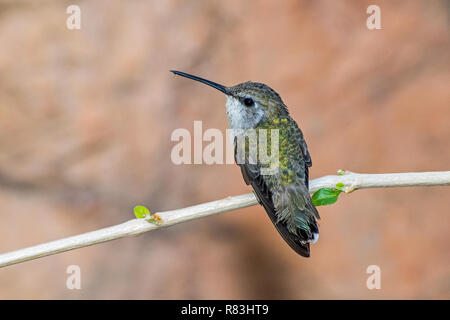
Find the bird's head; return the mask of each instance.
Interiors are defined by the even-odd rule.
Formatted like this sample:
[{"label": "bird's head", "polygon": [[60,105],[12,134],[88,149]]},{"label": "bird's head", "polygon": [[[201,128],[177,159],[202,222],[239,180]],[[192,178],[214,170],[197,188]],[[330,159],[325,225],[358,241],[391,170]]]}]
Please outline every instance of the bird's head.
[{"label": "bird's head", "polygon": [[279,94],[268,86],[261,83],[248,81],[234,86],[227,87],[211,81],[193,75],[178,71],[170,70],[175,74],[206,84],[217,89],[225,94],[227,99],[226,104],[226,110],[231,129],[245,129],[254,128],[262,121],[267,119],[280,118],[284,117],[288,115],[288,111]]}]

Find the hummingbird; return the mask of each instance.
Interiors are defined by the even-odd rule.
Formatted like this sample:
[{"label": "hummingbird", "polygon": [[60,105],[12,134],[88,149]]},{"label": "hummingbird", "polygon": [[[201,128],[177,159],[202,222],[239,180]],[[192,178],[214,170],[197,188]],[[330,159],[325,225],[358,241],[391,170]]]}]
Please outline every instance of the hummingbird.
[{"label": "hummingbird", "polygon": [[[302,132],[296,122],[292,119],[286,106],[277,92],[268,86],[262,83],[248,81],[229,87],[181,71],[169,70],[174,74],[194,80],[215,88],[226,95],[226,112],[230,128],[232,129],[232,139],[235,149],[235,160],[241,170],[243,178],[246,184],[251,186],[258,201],[264,208],[269,217],[281,236],[295,252],[304,257],[310,257],[310,243],[315,243],[318,239],[319,233],[317,219],[321,219],[309,193],[309,168],[313,164]],[[240,135],[251,129],[278,130],[278,162],[270,174],[263,170],[264,164],[258,160],[250,161],[247,147],[244,153],[244,161],[237,161],[238,150],[237,142]]]}]

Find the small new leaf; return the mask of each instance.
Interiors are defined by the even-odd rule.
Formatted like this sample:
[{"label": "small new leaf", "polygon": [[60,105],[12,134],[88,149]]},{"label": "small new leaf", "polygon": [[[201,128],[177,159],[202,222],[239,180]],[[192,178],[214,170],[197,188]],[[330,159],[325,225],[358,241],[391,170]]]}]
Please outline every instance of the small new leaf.
[{"label": "small new leaf", "polygon": [[145,218],[145,217],[150,215],[150,213],[149,209],[144,206],[139,205],[134,207],[134,213],[137,219],[138,218]]},{"label": "small new leaf", "polygon": [[337,189],[327,188],[321,188],[313,194],[312,199],[315,206],[329,205],[335,203],[337,200],[339,195],[342,191]]},{"label": "small new leaf", "polygon": [[337,183],[335,187],[335,189],[340,191],[344,192],[344,187],[346,186],[342,183]]}]

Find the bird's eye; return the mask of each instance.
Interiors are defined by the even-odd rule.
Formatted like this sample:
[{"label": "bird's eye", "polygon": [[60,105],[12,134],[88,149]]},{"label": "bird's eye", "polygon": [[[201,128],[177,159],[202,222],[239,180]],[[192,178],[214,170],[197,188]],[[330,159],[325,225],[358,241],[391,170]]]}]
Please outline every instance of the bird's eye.
[{"label": "bird's eye", "polygon": [[249,98],[245,98],[243,101],[244,105],[248,107],[250,107],[254,105],[254,103],[253,99]]}]

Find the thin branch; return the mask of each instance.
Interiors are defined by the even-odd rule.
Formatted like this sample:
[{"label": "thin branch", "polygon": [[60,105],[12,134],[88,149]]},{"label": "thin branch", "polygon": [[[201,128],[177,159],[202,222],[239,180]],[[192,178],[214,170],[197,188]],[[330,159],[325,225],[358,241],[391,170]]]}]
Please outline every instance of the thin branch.
[{"label": "thin branch", "polygon": [[[157,213],[162,220],[160,224],[152,224],[143,219],[134,219],[121,224],[70,237],[18,250],[6,253],[0,255],[0,268],[10,265],[58,253],[92,245],[128,236],[135,236],[152,230],[219,213],[256,205],[257,201],[253,194],[249,193],[206,203],[185,208]],[[434,172],[379,174],[359,174],[346,171],[338,175],[326,176],[310,181],[310,194],[324,187],[334,188],[337,183],[343,183],[345,192],[349,193],[357,189],[368,188],[402,187],[409,186],[445,186],[450,185],[450,171]]]}]

